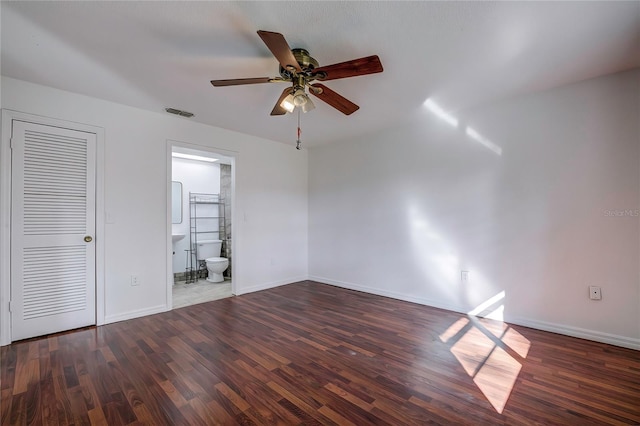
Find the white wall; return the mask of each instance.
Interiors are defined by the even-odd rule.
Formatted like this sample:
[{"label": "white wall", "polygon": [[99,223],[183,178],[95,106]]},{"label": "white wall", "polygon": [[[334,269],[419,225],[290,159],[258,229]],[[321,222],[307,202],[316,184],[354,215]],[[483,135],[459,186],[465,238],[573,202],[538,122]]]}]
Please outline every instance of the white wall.
[{"label": "white wall", "polygon": [[[307,152],[295,150],[292,146],[197,123],[161,112],[151,112],[8,78],[2,77],[2,108],[98,126],[105,129],[105,206],[108,222],[105,227],[105,316],[107,322],[149,314],[167,309],[167,253],[171,249],[168,234],[167,201],[167,139],[235,152],[236,183],[234,219],[236,245],[234,253],[235,270],[234,283],[238,294],[304,279],[307,275]],[[138,287],[129,286],[131,274],[139,275],[142,284]]]},{"label": "white wall", "polygon": [[[640,229],[638,216],[640,184],[640,70],[579,83],[466,111],[455,128],[424,107],[401,128],[359,139],[311,149],[309,159],[309,278],[323,282],[465,312],[503,291],[506,297],[489,310],[503,307],[504,320],[640,349]],[[588,285],[602,286],[603,301],[592,301],[588,299]],[[470,126],[486,140],[484,145],[467,136],[464,130]],[[461,282],[461,270],[471,271],[468,284]]]},{"label": "white wall", "polygon": [[[357,140],[312,149],[307,168],[307,153],[286,145],[209,126],[160,113],[155,113],[2,77],[2,107],[105,128],[105,207],[113,222],[105,225],[105,310],[107,322],[166,310],[167,241],[167,139],[236,152],[234,223],[236,227],[236,290],[239,294],[307,278],[465,312],[504,290],[504,315],[507,320],[640,349],[640,227],[638,216],[607,216],[607,212],[640,209],[640,96],[640,71],[591,80],[465,112],[460,127],[453,128],[424,109],[403,127]],[[503,150],[500,156],[465,135],[463,126],[471,126]],[[587,300],[587,285],[603,286],[603,301]],[[472,271],[467,286],[460,283],[460,269]],[[129,275],[140,275],[141,286],[130,287]]]},{"label": "white wall", "polygon": [[[178,224],[172,224],[172,233],[184,234],[185,238],[173,244],[172,248],[175,253],[173,257],[173,265],[172,269],[174,273],[185,272],[187,256],[185,250],[189,249],[190,241],[189,237],[190,231],[190,211],[189,192],[216,194],[220,194],[220,167],[218,163],[210,163],[178,158],[172,158],[172,181],[182,182],[182,222]],[[206,230],[218,230],[218,220],[201,220],[199,224],[203,224],[207,226]],[[212,205],[199,206],[198,212],[202,214],[206,209],[212,211],[208,216],[218,216],[217,207]],[[217,239],[221,236],[213,234],[206,234],[208,239]]]}]

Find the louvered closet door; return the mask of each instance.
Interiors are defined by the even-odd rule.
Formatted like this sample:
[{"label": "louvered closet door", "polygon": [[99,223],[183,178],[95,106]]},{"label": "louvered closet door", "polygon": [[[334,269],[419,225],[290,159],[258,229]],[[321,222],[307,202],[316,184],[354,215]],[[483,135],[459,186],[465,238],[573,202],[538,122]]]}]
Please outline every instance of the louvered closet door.
[{"label": "louvered closet door", "polygon": [[93,241],[95,234],[95,163],[96,139],[95,134],[13,120],[12,145],[12,220],[11,301],[12,341],[95,324],[95,245]]}]

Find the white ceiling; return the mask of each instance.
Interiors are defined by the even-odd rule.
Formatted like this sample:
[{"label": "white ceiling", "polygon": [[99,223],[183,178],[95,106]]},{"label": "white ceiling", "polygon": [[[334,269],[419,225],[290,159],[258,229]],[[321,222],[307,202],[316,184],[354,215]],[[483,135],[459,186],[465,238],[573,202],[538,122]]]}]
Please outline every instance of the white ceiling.
[{"label": "white ceiling", "polygon": [[1,2],[1,70],[3,75],[159,112],[168,106],[196,113],[193,120],[294,145],[296,130],[296,115],[270,117],[270,112],[283,88],[282,83],[215,88],[208,83],[212,79],[277,76],[278,64],[256,33],[257,29],[283,33],[291,47],[306,47],[322,66],[375,54],[381,57],[384,73],[326,82],[328,86],[360,106],[360,110],[347,117],[317,99],[316,109],[302,116],[303,142],[307,147],[352,138],[400,124],[429,97],[449,111],[457,112],[502,98],[532,92],[640,66],[640,2],[176,2]]}]

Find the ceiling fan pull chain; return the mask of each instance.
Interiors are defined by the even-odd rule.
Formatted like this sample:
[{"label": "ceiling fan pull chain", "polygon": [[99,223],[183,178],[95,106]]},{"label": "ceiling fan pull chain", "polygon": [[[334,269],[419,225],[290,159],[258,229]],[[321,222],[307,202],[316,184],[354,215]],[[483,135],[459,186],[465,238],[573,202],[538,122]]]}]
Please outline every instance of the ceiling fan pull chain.
[{"label": "ceiling fan pull chain", "polygon": [[296,145],[296,149],[300,150],[301,142],[300,137],[301,137],[300,118],[300,109],[302,108],[297,108],[298,116],[297,138]]}]

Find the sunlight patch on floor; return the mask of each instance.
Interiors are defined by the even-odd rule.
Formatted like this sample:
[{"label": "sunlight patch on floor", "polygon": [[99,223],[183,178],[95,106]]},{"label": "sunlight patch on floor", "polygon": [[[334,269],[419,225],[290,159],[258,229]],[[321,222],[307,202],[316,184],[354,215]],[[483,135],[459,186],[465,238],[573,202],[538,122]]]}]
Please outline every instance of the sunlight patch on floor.
[{"label": "sunlight patch on floor", "polygon": [[439,337],[442,342],[445,343],[450,339],[460,332],[470,321],[466,318],[461,318],[453,324],[443,333]]},{"label": "sunlight patch on floor", "polygon": [[502,313],[504,309],[504,291],[481,304],[469,313],[467,317],[460,318],[439,336],[441,341],[450,346],[450,351],[479,389],[498,413],[502,413],[512,391],[522,367],[521,361],[527,357],[531,344],[527,339],[509,325],[501,321],[482,320],[475,316],[479,314],[488,315],[498,312]]},{"label": "sunlight patch on floor", "polygon": [[521,367],[521,363],[517,361],[502,348],[496,347],[487,358],[480,369],[473,378],[474,383],[476,384],[498,413],[502,413],[520,371]]},{"label": "sunlight patch on floor", "polygon": [[469,376],[474,377],[478,371],[482,368],[484,362],[490,355],[495,346],[492,340],[475,327],[471,327],[450,349],[453,354],[463,367]]}]

